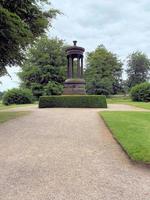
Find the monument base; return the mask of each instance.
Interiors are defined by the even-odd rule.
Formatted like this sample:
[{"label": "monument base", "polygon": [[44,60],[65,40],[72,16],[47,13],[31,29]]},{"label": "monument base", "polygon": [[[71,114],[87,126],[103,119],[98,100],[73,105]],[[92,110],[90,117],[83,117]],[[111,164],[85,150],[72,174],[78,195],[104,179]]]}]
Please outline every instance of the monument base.
[{"label": "monument base", "polygon": [[84,95],[86,94],[85,85],[85,80],[83,79],[67,79],[64,84],[64,90],[63,94],[66,95]]}]

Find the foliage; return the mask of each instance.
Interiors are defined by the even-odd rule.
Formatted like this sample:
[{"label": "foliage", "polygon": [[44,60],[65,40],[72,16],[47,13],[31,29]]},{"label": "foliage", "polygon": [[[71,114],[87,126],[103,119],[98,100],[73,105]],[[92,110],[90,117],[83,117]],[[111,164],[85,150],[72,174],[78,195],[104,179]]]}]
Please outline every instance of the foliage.
[{"label": "foliage", "polygon": [[40,97],[39,103],[39,107],[42,108],[60,107],[75,108],[107,108],[106,98],[105,96],[91,95],[69,95],[71,96],[67,95],[69,96],[46,96]]},{"label": "foliage", "polygon": [[19,112],[0,112],[0,124],[12,119],[13,119],[26,115],[30,113],[30,112],[25,111],[21,111]]},{"label": "foliage", "polygon": [[40,96],[44,95],[43,86],[42,85],[37,83],[33,83],[31,87],[32,91],[31,89],[33,95],[36,99],[37,100],[38,100]]},{"label": "foliage", "polygon": [[[51,86],[54,85],[54,89],[52,90],[55,90],[56,86],[55,84],[62,84],[64,81],[66,77],[66,63],[65,46],[62,40],[57,39],[57,38],[53,39],[49,39],[46,37],[41,37],[36,43],[29,51],[27,55],[28,59],[24,62],[22,66],[22,70],[19,74],[19,76],[22,82],[21,86],[34,90],[35,86],[36,87],[40,89],[39,90],[38,95],[35,95],[35,92],[32,93],[36,96],[40,96],[44,93],[44,89],[48,84],[50,88],[50,82],[52,82]],[[60,92],[57,93],[61,92],[61,87],[58,88],[60,88]]]},{"label": "foliage", "polygon": [[44,90],[45,88],[45,95],[61,95],[63,91],[63,87],[60,83],[50,82],[45,86]]},{"label": "foliage", "polygon": [[0,100],[1,100],[4,93],[2,92],[0,92]]},{"label": "foliage", "polygon": [[122,73],[122,63],[118,59],[116,55],[110,52],[102,45],[99,45],[96,50],[90,53],[88,53],[87,58],[87,67],[85,73],[85,77],[87,84],[86,89],[87,87],[87,92],[90,94],[95,94],[99,95],[103,94],[105,95],[114,94],[118,93],[121,89]]},{"label": "foliage", "polygon": [[14,88],[14,89],[9,90],[6,92],[5,93],[3,97],[3,103],[4,105],[19,104],[29,104],[33,102],[33,96],[30,90],[26,89],[18,89]]},{"label": "foliage", "polygon": [[149,102],[150,102],[150,83],[146,82],[144,83],[142,83],[135,86],[131,89],[131,97],[133,101]]},{"label": "foliage", "polygon": [[116,140],[120,143],[123,148],[133,160],[138,161],[139,161],[150,164],[150,130],[150,122],[149,124],[150,118],[150,113],[148,112],[122,112],[118,111],[120,112],[101,112],[100,115],[102,116],[112,132],[112,133]]},{"label": "foliage", "polygon": [[24,1],[8,0],[1,0],[0,3],[0,45],[0,76],[1,76],[7,73],[6,66],[8,66],[21,65],[23,60],[25,56],[25,51],[28,45],[33,43],[37,37],[38,37],[45,32],[48,25],[51,25],[51,20],[56,16],[59,11],[54,9],[50,9],[45,11],[42,11],[42,9],[41,2],[44,8],[47,4],[49,6],[48,1],[42,0],[28,0]]},{"label": "foliage", "polygon": [[144,53],[137,51],[128,56],[127,65],[128,67],[126,72],[127,72],[128,77],[127,84],[129,88],[131,88],[136,85],[147,81],[149,80],[150,65],[150,61],[149,59]]}]

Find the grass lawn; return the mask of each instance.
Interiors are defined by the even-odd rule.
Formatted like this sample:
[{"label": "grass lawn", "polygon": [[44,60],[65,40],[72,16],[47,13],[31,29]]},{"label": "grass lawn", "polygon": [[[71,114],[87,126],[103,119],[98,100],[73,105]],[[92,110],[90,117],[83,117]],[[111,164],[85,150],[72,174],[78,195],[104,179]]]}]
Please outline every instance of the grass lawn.
[{"label": "grass lawn", "polygon": [[35,105],[37,104],[37,102],[33,104],[23,104],[17,105],[15,104],[7,106],[2,104],[1,100],[0,103],[0,110],[3,110],[13,108],[23,107]]},{"label": "grass lawn", "polygon": [[30,113],[31,112],[24,111],[26,112],[22,111],[18,111],[20,112],[0,112],[0,124],[12,119],[13,119],[26,115]]},{"label": "grass lawn", "polygon": [[125,104],[141,108],[148,109],[150,110],[150,101],[149,103],[141,102],[134,102],[128,97],[122,97],[118,98],[116,97],[114,98],[108,98],[107,101],[108,104]]},{"label": "grass lawn", "polygon": [[145,163],[149,163],[150,165],[150,112],[101,112],[100,114],[110,129],[113,135],[121,145],[123,148],[128,154],[131,159]]}]

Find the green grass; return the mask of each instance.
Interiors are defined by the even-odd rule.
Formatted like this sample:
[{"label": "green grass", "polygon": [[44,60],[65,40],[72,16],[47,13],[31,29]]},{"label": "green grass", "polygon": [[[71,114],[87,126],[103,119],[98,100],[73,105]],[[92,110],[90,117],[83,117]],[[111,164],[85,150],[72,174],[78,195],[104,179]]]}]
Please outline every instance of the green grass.
[{"label": "green grass", "polygon": [[128,97],[121,97],[119,98],[107,98],[107,103],[110,104],[124,104],[133,106],[146,109],[150,110],[150,101],[149,103],[141,102],[134,102]]},{"label": "green grass", "polygon": [[0,110],[2,110],[14,108],[23,107],[35,105],[37,104],[37,102],[33,104],[23,104],[17,105],[15,104],[7,106],[2,104],[1,100],[0,103]]},{"label": "green grass", "polygon": [[138,161],[150,164],[150,112],[101,112],[100,114],[110,129],[113,135],[121,145],[123,148],[128,154],[130,158],[136,161]]},{"label": "green grass", "polygon": [[12,119],[13,119],[26,115],[30,113],[31,112],[24,111],[20,111],[18,112],[0,112],[0,124]]},{"label": "green grass", "polygon": [[129,98],[131,97],[110,97],[112,98],[107,98],[107,103],[112,104],[119,104],[132,102],[133,101]]}]

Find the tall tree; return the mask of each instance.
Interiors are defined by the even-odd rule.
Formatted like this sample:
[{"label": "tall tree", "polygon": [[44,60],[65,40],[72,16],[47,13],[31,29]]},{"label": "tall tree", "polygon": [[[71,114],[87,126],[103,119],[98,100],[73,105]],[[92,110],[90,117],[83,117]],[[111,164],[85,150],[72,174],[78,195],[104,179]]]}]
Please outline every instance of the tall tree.
[{"label": "tall tree", "polygon": [[26,1],[18,0],[19,1],[13,0],[0,0],[0,76],[1,76],[7,73],[6,66],[21,65],[25,55],[25,51],[28,45],[33,43],[37,37],[44,33],[49,24],[51,26],[51,20],[56,16],[59,11],[54,9],[50,9],[45,11],[42,10],[42,7],[49,7],[48,0],[24,0]]},{"label": "tall tree", "polygon": [[122,64],[120,60],[118,59],[116,55],[109,51],[102,45],[101,45],[97,47],[96,50],[90,53],[88,53],[87,58],[87,67],[85,71],[85,77],[87,84],[87,92],[91,94],[103,94],[107,95],[111,94],[115,94],[121,90],[122,72]]},{"label": "tall tree", "polygon": [[150,60],[147,56],[147,55],[139,51],[138,51],[129,55],[127,61],[127,69],[126,71],[128,76],[127,83],[128,87],[131,88],[137,84],[139,84],[149,80],[150,70]]},{"label": "tall tree", "polygon": [[2,100],[2,95],[3,97],[4,92],[1,92],[0,90],[0,100]]},{"label": "tall tree", "polygon": [[56,38],[54,39],[48,39],[46,36],[39,39],[34,46],[34,47],[30,48],[28,53],[27,54],[27,58],[25,62],[24,62],[22,66],[22,70],[19,74],[19,76],[22,82],[21,84],[22,86],[27,88],[32,89],[34,94],[37,93],[37,96],[43,95],[45,88],[49,88],[51,91],[50,87],[54,86],[60,88],[58,84],[62,85],[66,77],[66,65],[65,46],[63,42],[63,41]]}]

